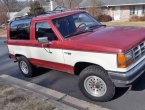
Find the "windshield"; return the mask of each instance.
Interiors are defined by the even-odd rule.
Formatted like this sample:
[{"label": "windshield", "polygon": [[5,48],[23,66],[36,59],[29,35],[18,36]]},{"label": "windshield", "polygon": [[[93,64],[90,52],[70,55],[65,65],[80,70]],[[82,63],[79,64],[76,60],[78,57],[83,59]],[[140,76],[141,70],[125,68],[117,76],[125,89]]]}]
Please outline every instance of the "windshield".
[{"label": "windshield", "polygon": [[92,17],[88,14],[86,13],[78,13],[80,14],[76,14],[60,18],[56,19],[53,20],[54,25],[55,25],[64,38],[72,37],[74,35],[81,34],[85,32],[91,32],[90,29],[93,30],[94,28],[98,28],[98,27],[102,26],[101,23],[98,22]]}]

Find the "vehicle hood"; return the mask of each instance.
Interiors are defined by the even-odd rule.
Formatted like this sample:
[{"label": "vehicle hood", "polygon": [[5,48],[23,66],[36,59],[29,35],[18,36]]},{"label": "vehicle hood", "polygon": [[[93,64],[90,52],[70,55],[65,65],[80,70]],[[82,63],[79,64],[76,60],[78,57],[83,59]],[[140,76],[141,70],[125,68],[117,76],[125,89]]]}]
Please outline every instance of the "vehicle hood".
[{"label": "vehicle hood", "polygon": [[72,41],[76,43],[77,48],[84,49],[82,50],[95,51],[105,52],[114,53],[123,52],[127,51],[145,40],[145,28],[141,27],[102,27],[97,29],[93,32],[90,32],[86,33],[70,38],[70,41]]}]

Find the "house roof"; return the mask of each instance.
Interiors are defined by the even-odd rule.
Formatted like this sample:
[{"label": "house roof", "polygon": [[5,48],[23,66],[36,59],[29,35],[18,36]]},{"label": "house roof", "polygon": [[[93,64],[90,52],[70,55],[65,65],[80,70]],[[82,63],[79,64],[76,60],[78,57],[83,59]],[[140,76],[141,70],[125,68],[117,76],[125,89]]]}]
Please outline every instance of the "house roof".
[{"label": "house roof", "polygon": [[91,7],[95,5],[94,3],[99,4],[101,4],[103,6],[119,6],[130,5],[134,5],[145,4],[145,0],[84,0],[80,3],[80,7]]},{"label": "house roof", "polygon": [[[30,7],[26,7],[16,14],[15,17],[21,17],[21,16],[25,16],[27,13],[30,12]],[[50,11],[50,2],[44,2],[44,3],[41,1],[40,3],[42,4],[43,7],[46,12]],[[53,2],[53,6],[54,8],[57,7],[57,3],[56,2]],[[44,3],[46,3],[44,4]]]},{"label": "house roof", "polygon": [[26,13],[30,12],[30,7],[26,7],[23,9],[14,16],[16,17],[25,16]]}]

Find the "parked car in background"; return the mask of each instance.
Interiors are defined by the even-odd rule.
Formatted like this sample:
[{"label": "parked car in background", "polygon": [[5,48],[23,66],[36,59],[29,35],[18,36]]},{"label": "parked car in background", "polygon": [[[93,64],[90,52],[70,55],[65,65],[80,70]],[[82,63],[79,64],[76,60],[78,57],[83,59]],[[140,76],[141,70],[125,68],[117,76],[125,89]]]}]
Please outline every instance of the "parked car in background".
[{"label": "parked car in background", "polygon": [[124,87],[129,86],[140,76],[144,73],[145,69],[145,28],[127,27],[111,27],[103,25],[97,21],[87,13],[83,11],[68,11],[64,12],[56,12],[44,15],[37,16],[32,18],[27,18],[11,21],[8,26],[7,41],[10,58],[13,58],[19,65],[21,71],[24,76],[29,77],[36,75],[36,67],[43,67],[61,71],[76,75],[79,77],[79,87],[84,95],[92,100],[99,101],[107,101],[112,99],[116,91],[115,87]]}]

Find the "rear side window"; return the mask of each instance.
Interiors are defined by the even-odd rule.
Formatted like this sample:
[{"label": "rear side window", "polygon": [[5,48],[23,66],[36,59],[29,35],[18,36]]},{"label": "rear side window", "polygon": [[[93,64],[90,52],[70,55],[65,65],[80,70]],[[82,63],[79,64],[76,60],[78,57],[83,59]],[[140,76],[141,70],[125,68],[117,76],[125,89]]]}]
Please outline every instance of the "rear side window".
[{"label": "rear side window", "polygon": [[19,20],[13,21],[10,25],[10,39],[19,40],[29,40],[30,38],[30,27],[31,19],[26,19],[28,20]]}]

